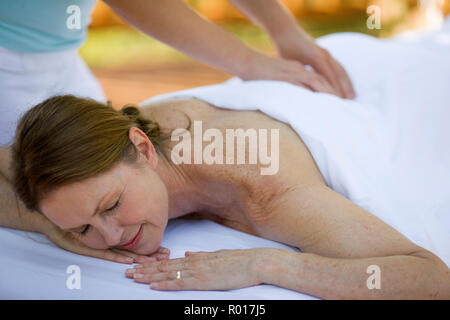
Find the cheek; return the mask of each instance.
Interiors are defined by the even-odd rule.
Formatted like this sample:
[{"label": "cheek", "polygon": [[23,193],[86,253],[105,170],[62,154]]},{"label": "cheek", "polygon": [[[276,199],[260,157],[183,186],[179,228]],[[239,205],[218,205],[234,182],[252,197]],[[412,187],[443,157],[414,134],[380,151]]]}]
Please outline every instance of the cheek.
[{"label": "cheek", "polygon": [[112,217],[111,219],[117,219],[119,224],[126,228],[130,226],[136,225],[148,222],[154,223],[154,216],[152,213],[150,204],[148,203],[148,199],[144,199],[142,200],[137,197],[129,197],[126,202],[121,205],[120,212],[116,217]]},{"label": "cheek", "polygon": [[133,191],[129,192],[126,196],[126,200],[121,207],[120,218],[121,222],[125,225],[138,224],[138,223],[147,222],[158,226],[163,227],[167,224],[168,214],[168,199],[167,192],[164,185],[147,185],[142,182],[140,186],[136,185]]},{"label": "cheek", "polygon": [[161,243],[164,230],[163,228],[158,227],[148,224],[144,224],[144,231],[142,239],[140,244],[137,248],[132,251],[136,253],[143,255],[147,255],[151,254],[155,252],[159,249]]},{"label": "cheek", "polygon": [[88,247],[90,248],[97,249],[108,249],[109,247],[103,238],[100,233],[99,233],[95,230],[90,230],[90,232],[85,236],[78,237],[80,236],[75,236],[78,240]]}]

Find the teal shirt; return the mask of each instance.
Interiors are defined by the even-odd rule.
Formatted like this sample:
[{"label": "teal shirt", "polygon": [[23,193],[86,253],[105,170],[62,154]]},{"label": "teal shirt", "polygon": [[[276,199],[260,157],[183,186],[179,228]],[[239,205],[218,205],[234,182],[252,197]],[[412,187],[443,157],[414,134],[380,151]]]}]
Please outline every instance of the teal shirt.
[{"label": "teal shirt", "polygon": [[27,53],[47,52],[63,50],[80,47],[85,40],[87,35],[87,28],[91,21],[90,16],[97,0],[0,0],[0,46],[12,50]]}]

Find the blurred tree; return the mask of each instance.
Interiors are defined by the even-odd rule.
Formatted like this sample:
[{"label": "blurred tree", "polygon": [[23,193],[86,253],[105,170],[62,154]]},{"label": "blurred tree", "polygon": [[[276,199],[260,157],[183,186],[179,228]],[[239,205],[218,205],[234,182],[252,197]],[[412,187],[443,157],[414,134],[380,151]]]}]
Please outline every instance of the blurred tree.
[{"label": "blurred tree", "polygon": [[342,0],[342,6],[349,9],[353,9],[358,10],[365,11],[368,6],[368,0]]},{"label": "blurred tree", "polygon": [[[446,14],[450,14],[450,0],[281,0],[296,17],[319,13],[339,16],[344,14],[348,9],[365,12],[368,6],[373,5],[377,5],[381,8],[382,14],[382,22],[387,24],[398,20],[408,14],[412,10],[421,6],[421,4],[434,2],[438,8]],[[193,8],[200,14],[212,21],[219,21],[231,19],[247,19],[227,0],[183,0]],[[92,15],[91,27],[114,25],[121,25],[125,24],[104,2],[98,1]]]},{"label": "blurred tree", "polygon": [[282,1],[287,8],[296,16],[298,16],[304,12],[305,8],[305,1],[307,0],[282,0]]},{"label": "blurred tree", "polygon": [[402,0],[370,0],[368,5],[375,5],[380,8],[381,17],[381,25],[388,25],[393,23],[398,22],[405,17],[409,10],[408,1]]},{"label": "blurred tree", "polygon": [[306,11],[309,11],[321,13],[336,13],[342,6],[341,0],[305,0],[305,7]]},{"label": "blurred tree", "polygon": [[97,27],[115,25],[125,25],[126,23],[111,10],[109,6],[102,1],[97,1],[96,5],[91,15],[92,21],[90,25],[92,27]]}]

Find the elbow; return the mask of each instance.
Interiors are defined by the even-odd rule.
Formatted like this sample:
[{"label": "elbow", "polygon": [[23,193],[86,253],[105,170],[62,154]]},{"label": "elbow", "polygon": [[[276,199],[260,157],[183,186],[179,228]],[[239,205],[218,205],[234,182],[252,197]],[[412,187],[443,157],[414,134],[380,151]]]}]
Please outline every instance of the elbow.
[{"label": "elbow", "polygon": [[437,266],[435,262],[435,266],[433,269],[434,275],[433,279],[434,279],[433,283],[430,289],[430,299],[449,300],[450,298],[450,269],[446,265],[442,266],[441,263]]},{"label": "elbow", "polygon": [[450,270],[444,262],[439,258],[435,255],[428,251],[424,251],[419,253],[413,254],[415,256],[422,259],[426,266],[425,271],[426,274],[423,275],[423,279],[426,279],[423,287],[424,291],[419,292],[423,299],[430,299],[445,300],[450,299]]}]

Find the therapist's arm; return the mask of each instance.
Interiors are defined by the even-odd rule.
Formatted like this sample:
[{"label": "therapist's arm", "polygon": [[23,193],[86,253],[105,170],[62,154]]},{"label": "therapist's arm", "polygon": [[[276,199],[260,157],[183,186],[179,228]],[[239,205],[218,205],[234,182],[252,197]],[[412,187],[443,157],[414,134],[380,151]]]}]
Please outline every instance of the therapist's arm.
[{"label": "therapist's arm", "polygon": [[200,16],[185,3],[180,0],[134,0],[130,1],[116,0],[104,0],[114,11],[130,24],[156,39],[169,45],[191,57],[205,63],[239,76],[245,72],[247,62],[253,55],[257,55],[256,51],[247,46],[231,34]]},{"label": "therapist's arm", "polygon": [[105,0],[103,1],[128,23],[150,36],[201,62],[235,75],[245,80],[253,80],[258,79],[286,81],[309,89],[314,91],[334,94],[338,94],[320,74],[306,69],[304,65],[299,61],[269,56],[251,48],[230,33],[199,15],[182,0],[135,0],[131,1],[115,0]]},{"label": "therapist's arm", "polygon": [[286,7],[278,0],[229,0],[231,3],[256,24],[263,28],[269,34],[281,57],[289,59],[294,59],[311,66],[329,82],[341,97],[351,99],[355,97],[353,86],[347,74],[342,66],[330,55],[328,51],[316,45],[315,41],[299,24],[296,19]]}]

